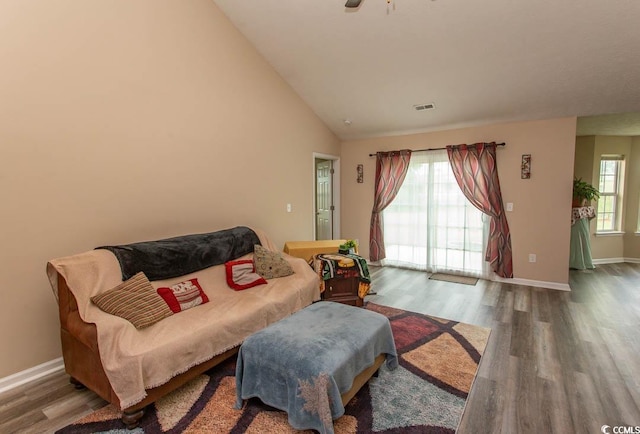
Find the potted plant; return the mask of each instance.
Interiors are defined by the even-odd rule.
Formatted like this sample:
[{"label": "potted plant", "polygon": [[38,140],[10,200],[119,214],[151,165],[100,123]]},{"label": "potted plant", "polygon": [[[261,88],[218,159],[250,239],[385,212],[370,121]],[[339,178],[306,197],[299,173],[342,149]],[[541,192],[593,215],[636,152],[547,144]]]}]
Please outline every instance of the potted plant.
[{"label": "potted plant", "polygon": [[584,181],[580,178],[574,178],[573,185],[573,199],[572,206],[575,207],[587,206],[592,200],[597,200],[599,197],[599,191],[591,184]]},{"label": "potted plant", "polygon": [[340,245],[339,248],[339,253],[346,253],[353,254],[355,253],[356,243],[354,240],[347,240],[345,243]]}]

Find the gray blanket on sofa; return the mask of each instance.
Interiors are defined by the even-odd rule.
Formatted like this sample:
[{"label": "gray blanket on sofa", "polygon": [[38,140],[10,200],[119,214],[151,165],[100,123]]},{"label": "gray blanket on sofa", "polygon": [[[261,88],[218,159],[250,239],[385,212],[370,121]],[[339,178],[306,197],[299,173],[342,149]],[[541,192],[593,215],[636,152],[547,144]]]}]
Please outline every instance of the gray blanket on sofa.
[{"label": "gray blanket on sofa", "polygon": [[244,399],[258,397],[265,403],[288,413],[288,421],[295,429],[314,429],[322,433],[333,433],[333,420],[345,414],[340,395],[350,390],[355,376],[374,363],[374,359],[380,354],[386,354],[386,365],[393,370],[398,364],[395,343],[388,318],[378,313],[333,302],[318,302],[248,337],[242,345],[238,355],[236,369],[236,408],[241,408]]},{"label": "gray blanket on sofa", "polygon": [[167,279],[184,275],[238,258],[254,251],[254,244],[261,244],[255,232],[247,227],[239,226],[234,228],[209,233],[180,236],[167,239],[122,245],[97,247],[97,249],[107,249],[115,255],[121,266],[123,281],[130,278],[140,271],[144,272],[150,281]]}]

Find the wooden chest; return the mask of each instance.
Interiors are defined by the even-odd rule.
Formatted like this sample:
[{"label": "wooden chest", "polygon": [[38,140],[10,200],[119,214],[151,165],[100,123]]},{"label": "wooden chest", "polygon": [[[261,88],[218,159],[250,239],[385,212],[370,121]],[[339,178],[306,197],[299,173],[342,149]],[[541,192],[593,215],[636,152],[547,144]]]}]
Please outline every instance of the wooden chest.
[{"label": "wooden chest", "polygon": [[359,277],[350,277],[348,278],[333,278],[325,281],[325,290],[322,294],[322,300],[328,301],[332,301],[359,307],[362,307],[364,303],[362,298],[358,297],[359,281]]}]

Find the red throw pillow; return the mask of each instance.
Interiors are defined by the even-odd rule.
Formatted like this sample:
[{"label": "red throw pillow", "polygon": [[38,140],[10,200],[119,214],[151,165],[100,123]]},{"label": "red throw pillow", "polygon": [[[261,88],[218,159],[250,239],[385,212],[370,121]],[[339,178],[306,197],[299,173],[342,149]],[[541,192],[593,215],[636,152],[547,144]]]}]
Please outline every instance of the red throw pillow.
[{"label": "red throw pillow", "polygon": [[189,280],[175,284],[169,287],[161,287],[157,289],[157,293],[162,297],[174,314],[188,309],[209,302],[208,298],[202,289],[196,278],[194,278]]},{"label": "red throw pillow", "polygon": [[261,276],[255,272],[255,263],[251,260],[239,260],[237,261],[230,261],[225,263],[227,284],[234,290],[242,290],[263,284],[267,284],[267,281]]}]

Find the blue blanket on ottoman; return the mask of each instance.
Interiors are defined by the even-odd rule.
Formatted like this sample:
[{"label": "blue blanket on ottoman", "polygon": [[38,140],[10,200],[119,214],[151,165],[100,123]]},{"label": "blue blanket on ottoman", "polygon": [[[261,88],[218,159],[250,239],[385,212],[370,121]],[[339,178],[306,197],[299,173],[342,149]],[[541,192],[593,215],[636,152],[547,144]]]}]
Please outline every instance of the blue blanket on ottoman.
[{"label": "blue blanket on ottoman", "polygon": [[322,433],[333,433],[333,420],[345,414],[340,396],[351,388],[355,376],[374,363],[374,359],[380,354],[386,354],[386,364],[392,370],[398,365],[394,339],[388,319],[383,315],[363,309],[332,302],[318,302],[246,338],[239,351],[236,369],[237,408],[241,408],[244,399],[258,397],[266,404],[287,412],[289,422],[295,429],[314,429]]}]

